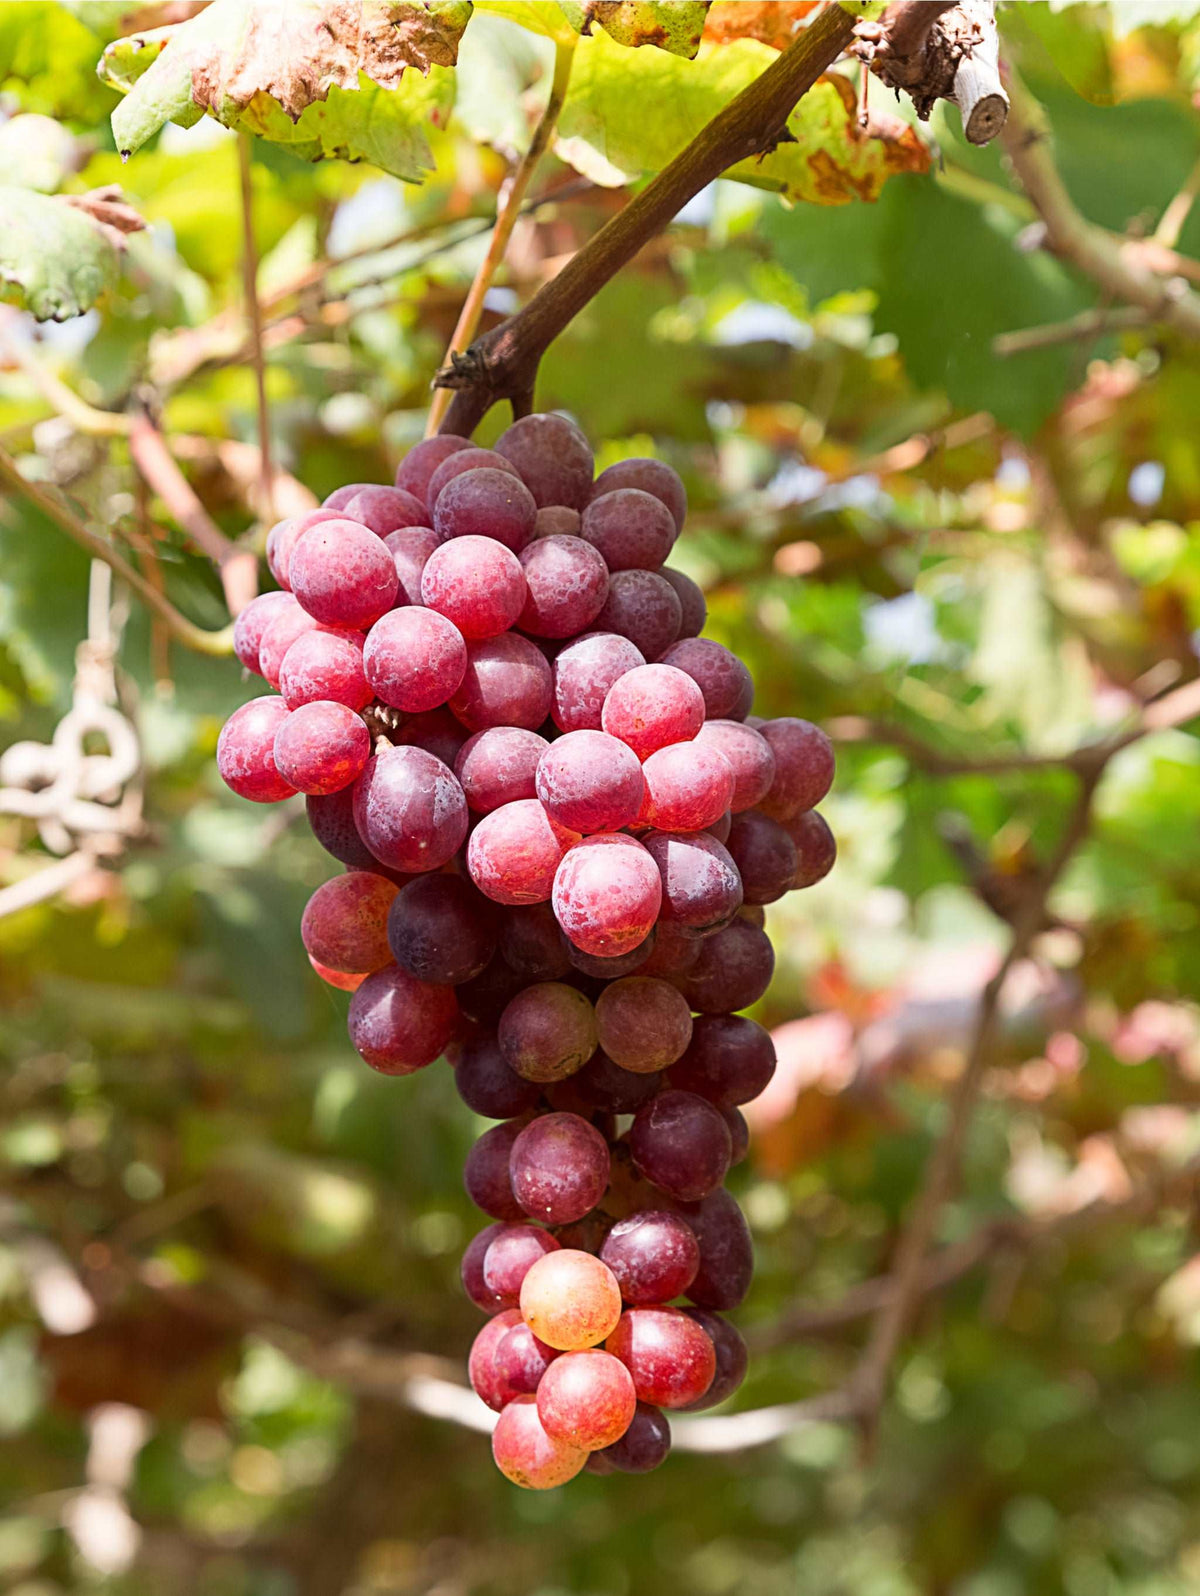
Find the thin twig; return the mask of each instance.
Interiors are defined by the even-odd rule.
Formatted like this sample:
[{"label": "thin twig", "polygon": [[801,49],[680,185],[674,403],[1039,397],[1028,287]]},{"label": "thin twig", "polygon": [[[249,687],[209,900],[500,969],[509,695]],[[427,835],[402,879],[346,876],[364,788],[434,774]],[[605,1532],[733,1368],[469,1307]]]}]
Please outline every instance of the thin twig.
[{"label": "thin twig", "polygon": [[30,874],[0,890],[0,918],[32,906],[65,890],[97,867],[96,857],[86,849],[79,850]]},{"label": "thin twig", "polygon": [[243,232],[242,263],[245,306],[250,329],[250,350],[256,385],[258,438],[260,457],[260,493],[268,521],[274,521],[271,458],[270,423],[263,344],[262,314],[258,296],[258,257],[254,234],[251,158],[251,135],[242,131],[238,136],[239,165]]},{"label": "thin twig", "polygon": [[76,431],[89,436],[123,436],[131,430],[133,418],[127,414],[102,410],[91,406],[64,383],[39,360],[30,348],[20,341],[0,331],[0,354],[27,375],[49,405],[60,415],[69,421]]},{"label": "thin twig", "polygon": [[[525,195],[536,168],[549,145],[567,94],[576,45],[576,36],[572,30],[564,39],[556,41],[554,67],[549,96],[528,148],[514,169],[502,192],[489,246],[469,289],[447,350],[448,362],[467,349],[478,329],[488,291],[505,255],[514,226],[521,213]],[[444,387],[434,391],[426,427],[426,437],[436,433],[451,402],[451,392]]]},{"label": "thin twig", "polygon": [[11,456],[0,447],[0,477],[71,538],[96,558],[109,565],[168,627],[174,637],[192,650],[211,656],[225,656],[232,654],[232,626],[211,632],[188,620],[103,538],[95,533],[66,506],[37,484],[26,479]]},{"label": "thin twig", "polygon": [[1173,251],[1177,247],[1181,234],[1200,191],[1200,159],[1193,166],[1185,182],[1166,207],[1151,237],[1151,243]]},{"label": "thin twig", "polygon": [[992,343],[992,353],[1000,358],[1094,338],[1109,332],[1144,327],[1151,322],[1150,314],[1140,306],[1099,307],[1085,311],[1064,321],[1022,329],[996,335]]}]

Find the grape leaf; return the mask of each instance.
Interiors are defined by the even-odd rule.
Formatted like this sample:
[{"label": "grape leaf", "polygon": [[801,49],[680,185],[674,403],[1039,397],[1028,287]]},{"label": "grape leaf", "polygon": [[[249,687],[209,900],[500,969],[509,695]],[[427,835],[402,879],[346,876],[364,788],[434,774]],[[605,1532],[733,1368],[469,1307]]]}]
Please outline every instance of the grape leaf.
[{"label": "grape leaf", "polygon": [[816,8],[816,0],[716,0],[710,11],[704,27],[704,41],[724,44],[739,38],[753,38],[780,50],[788,46],[806,24],[807,18]]},{"label": "grape leaf", "polygon": [[677,56],[693,58],[697,51],[711,0],[582,0],[482,0],[477,0],[479,8],[501,15],[533,32],[562,41],[573,33],[589,35],[596,23],[618,44],[629,49],[649,45]]},{"label": "grape leaf", "polygon": [[84,196],[50,196],[13,185],[0,185],[0,296],[29,310],[39,320],[63,321],[84,313],[118,280],[124,234],[145,226],[140,217],[120,200],[118,190],[99,190]]},{"label": "grape leaf", "polygon": [[185,23],[120,40],[104,52],[99,69],[107,82],[127,93],[111,119],[121,155],[133,153],[171,119],[190,126],[206,110],[226,126],[252,131],[311,160],[332,156],[369,160],[404,180],[417,182],[432,164],[424,125],[444,123],[454,96],[451,68],[472,6],[468,0],[262,0],[249,8],[239,0],[216,0]]},{"label": "grape leaf", "polygon": [[[770,47],[750,38],[703,48],[693,63],[651,50],[631,56],[599,35],[580,46],[560,123],[557,149],[561,158],[598,183],[615,186],[663,168],[724,105],[756,78],[777,55]],[[915,130],[903,125],[886,139],[865,135],[857,126],[854,87],[847,78],[831,74],[820,80],[799,102],[788,123],[789,138],[768,155],[733,166],[727,176],[778,191],[791,200],[806,200],[827,205],[877,197],[887,177],[896,172],[925,171],[930,157]]]},{"label": "grape leaf", "polygon": [[66,176],[77,169],[83,163],[83,152],[68,129],[52,118],[35,113],[16,114],[0,126],[0,171],[11,174],[12,180],[20,186],[50,194],[57,190]]}]

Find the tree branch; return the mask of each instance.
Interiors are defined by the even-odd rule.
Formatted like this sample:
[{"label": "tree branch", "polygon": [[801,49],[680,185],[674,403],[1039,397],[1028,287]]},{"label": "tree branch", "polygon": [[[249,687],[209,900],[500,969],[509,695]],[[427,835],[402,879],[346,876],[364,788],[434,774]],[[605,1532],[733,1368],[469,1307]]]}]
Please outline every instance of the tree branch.
[{"label": "tree branch", "polygon": [[855,53],[890,88],[907,91],[921,120],[927,119],[939,98],[959,105],[965,138],[978,146],[992,141],[1003,128],[1008,112],[1008,98],[999,75],[999,42],[993,0],[896,0],[878,20],[860,22],[857,27]]},{"label": "tree branch", "polygon": [[494,403],[507,399],[518,416],[530,411],[540,358],[553,341],[600,290],[691,199],[732,165],[765,152],[777,139],[798,100],[849,45],[854,31],[853,17],[838,4],[830,4],[764,72],[716,116],[691,143],[581,249],[516,315],[477,341],[436,377],[435,385],[457,390],[440,430],[468,437]]}]

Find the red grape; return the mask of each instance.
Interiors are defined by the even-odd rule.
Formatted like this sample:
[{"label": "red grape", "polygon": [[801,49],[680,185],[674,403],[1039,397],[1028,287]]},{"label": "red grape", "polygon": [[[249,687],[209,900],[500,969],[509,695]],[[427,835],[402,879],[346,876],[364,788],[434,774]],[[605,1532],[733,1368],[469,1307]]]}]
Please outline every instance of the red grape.
[{"label": "red grape", "polygon": [[425,507],[423,501],[404,489],[382,485],[372,485],[360,489],[341,509],[346,518],[361,523],[381,538],[401,528],[421,524],[425,518]]},{"label": "red grape", "polygon": [[381,701],[392,707],[414,713],[431,710],[446,703],[462,683],[467,669],[467,645],[453,622],[431,610],[410,606],[391,611],[372,627],[366,638],[363,661],[366,678]]},{"label": "red grape", "polygon": [[604,731],[628,744],[640,760],[645,760],[657,750],[671,744],[691,743],[704,725],[705,710],[703,696],[695,682],[683,672],[661,664],[637,666],[625,672],[611,686],[604,701],[601,720]]},{"label": "red grape", "polygon": [[504,544],[489,536],[459,536],[433,550],[421,577],[421,603],[451,620],[465,639],[492,638],[509,629],[521,614],[528,592],[520,560]]},{"label": "red grape", "polygon": [[489,1407],[498,1412],[518,1393],[506,1378],[497,1357],[501,1342],[510,1331],[518,1327],[524,1328],[519,1310],[514,1308],[500,1311],[483,1326],[474,1339],[468,1361],[468,1374],[470,1383],[477,1396]]},{"label": "red grape", "polygon": [[799,864],[796,846],[781,824],[758,810],[750,810],[733,816],[727,847],[742,879],[744,899],[747,903],[761,905],[776,901],[788,890],[797,873]]},{"label": "red grape", "polygon": [[550,899],[558,867],[570,849],[580,841],[579,835],[556,823],[536,798],[507,803],[484,817],[472,831],[467,850],[467,866],[472,879],[484,894],[496,902],[512,905],[535,904]]},{"label": "red grape", "polygon": [[540,1340],[559,1351],[581,1350],[604,1341],[617,1326],[621,1313],[620,1290],[612,1271],[595,1256],[575,1249],[563,1248],[537,1261],[526,1275],[521,1288],[520,1306],[524,1321]]},{"label": "red grape", "polygon": [[351,999],[348,1021],[350,1038],[357,1051],[371,1067],[386,1075],[406,1075],[433,1062],[445,1050],[459,1022],[459,1012],[453,988],[421,982],[394,964],[371,974]]},{"label": "red grape", "polygon": [[261,594],[251,600],[239,613],[234,623],[233,636],[233,650],[239,661],[246,669],[261,675],[259,653],[262,637],[268,625],[283,613],[301,608],[290,592],[274,591]]},{"label": "red grape", "polygon": [[496,917],[494,907],[470,882],[459,876],[440,872],[421,875],[404,886],[391,906],[387,934],[395,961],[419,979],[435,983],[458,985],[481,973],[496,951]]},{"label": "red grape", "polygon": [[614,632],[632,641],[647,660],[656,660],[666,652],[679,636],[682,620],[682,610],[679,599],[670,583],[656,573],[643,570],[627,570],[611,573],[606,601],[595,621],[597,631]]},{"label": "red grape", "polygon": [[324,506],[277,523],[269,532],[266,543],[266,555],[268,567],[280,587],[290,591],[289,571],[291,556],[298,541],[311,527],[325,521],[343,519],[340,509]]},{"label": "red grape", "polygon": [[511,464],[493,450],[473,446],[465,450],[456,451],[439,463],[429,477],[425,500],[428,510],[433,512],[444,488],[458,476],[479,469],[499,471],[519,481],[519,474]]},{"label": "red grape", "polygon": [[569,1079],[580,1104],[589,1108],[617,1114],[633,1113],[660,1089],[661,1078],[657,1073],[639,1074],[615,1064],[604,1051],[598,1049],[582,1070]]},{"label": "red grape", "polygon": [[364,722],[353,710],[338,702],[319,700],[303,704],[290,713],[278,728],[275,741],[275,761],[277,770],[295,789],[313,795],[326,795],[349,786],[359,775],[370,756],[370,735]]},{"label": "red grape", "polygon": [[506,1006],[497,1031],[501,1054],[516,1073],[526,1079],[543,1082],[561,1080],[583,1067],[597,1047],[596,1015],[587,996],[560,982],[542,982],[527,987]]},{"label": "red grape", "polygon": [[719,719],[706,721],[697,737],[698,744],[716,749],[727,760],[734,774],[734,788],[730,808],[735,813],[754,807],[769,791],[775,772],[775,759],[770,745],[758,731],[737,721]]},{"label": "red grape", "polygon": [[486,814],[508,803],[536,797],[535,775],[539,759],[549,746],[544,738],[523,727],[494,727],[474,734],[464,743],[456,759],[454,768],[470,807],[477,813]]},{"label": "red grape", "polygon": [[729,925],[704,941],[697,961],[678,984],[692,1009],[702,1014],[721,1015],[749,1007],[758,1001],[767,990],[774,972],[774,954],[770,940],[763,930],[738,916]]},{"label": "red grape", "polygon": [[431,528],[423,525],[414,525],[401,528],[387,535],[384,541],[392,556],[399,584],[396,604],[421,605],[421,593],[421,581],[424,568],[430,556],[440,543],[438,536]]},{"label": "red grape", "polygon": [[487,1249],[493,1237],[504,1227],[498,1222],[490,1225],[473,1237],[463,1254],[460,1273],[464,1289],[471,1302],[485,1313],[498,1314],[503,1310],[503,1304],[496,1295],[488,1290],[483,1281],[483,1264]]},{"label": "red grape", "polygon": [[308,955],[310,966],[322,981],[336,989],[354,993],[366,978],[366,974],[348,974],[330,969]]},{"label": "red grape", "polygon": [[297,638],[306,633],[322,629],[317,621],[303,610],[297,601],[294,608],[280,606],[278,612],[268,620],[262,631],[259,646],[259,671],[271,686],[278,688],[283,660]]},{"label": "red grape", "polygon": [[[525,1214],[549,1224],[566,1224],[582,1218],[601,1200],[608,1185],[610,1160],[605,1137],[583,1118],[573,1113],[555,1112],[536,1118],[520,1132],[513,1145],[510,1166],[512,1191]],[[559,1343],[533,1325],[536,1332],[553,1345]]]},{"label": "red grape", "polygon": [[614,683],[627,672],[645,665],[644,657],[635,645],[625,638],[612,633],[593,632],[575,640],[560,652],[554,661],[552,714],[555,724],[565,732],[601,728],[603,704]]},{"label": "red grape", "polygon": [[639,1401],[670,1409],[682,1407],[701,1399],[711,1385],[716,1371],[716,1357],[713,1344],[704,1329],[679,1309],[660,1306],[630,1308],[623,1313],[617,1327],[606,1339],[605,1348],[619,1358],[631,1373]]},{"label": "red grape", "polygon": [[666,463],[650,457],[624,459],[607,468],[597,477],[592,490],[593,500],[619,489],[636,489],[654,496],[662,502],[670,512],[676,532],[682,530],[687,508],[686,490],[677,472]]},{"label": "red grape", "polygon": [[550,664],[531,641],[508,632],[492,639],[470,642],[467,646],[467,666],[462,682],[449,701],[452,711],[471,732],[506,724],[536,731],[548,717],[553,692]]},{"label": "red grape", "polygon": [[322,965],[339,972],[365,974],[384,968],[392,960],[387,937],[388,912],[399,889],[384,877],[364,871],[352,871],[324,882],[309,898],[301,920],[301,937],[307,953]]},{"label": "red grape", "polygon": [[670,512],[659,499],[637,488],[621,488],[594,498],[583,512],[579,534],[599,551],[611,572],[634,569],[657,570],[669,554],[676,537],[676,528]]},{"label": "red grape", "polygon": [[493,1035],[483,1034],[464,1042],[455,1063],[455,1084],[461,1098],[472,1111],[486,1118],[507,1119],[519,1116],[535,1106],[541,1093],[538,1083],[524,1080],[514,1072],[505,1060]]},{"label": "red grape", "polygon": [[641,1474],[651,1472],[662,1464],[670,1452],[671,1438],[669,1423],[658,1408],[639,1401],[629,1428],[617,1442],[600,1452],[591,1454],[588,1459],[589,1466],[601,1459],[601,1472],[617,1471],[622,1473]]},{"label": "red grape", "polygon": [[412,447],[398,466],[395,476],[395,485],[411,494],[424,504],[427,500],[430,480],[438,467],[451,455],[473,447],[469,440],[452,434],[440,434],[422,440]]},{"label": "red grape", "polygon": [[591,448],[581,430],[565,416],[549,412],[526,416],[516,421],[497,439],[496,450],[513,464],[531,492],[538,507],[567,506],[581,511],[591,496],[594,465]]},{"label": "red grape", "polygon": [[753,1272],[753,1247],[748,1227],[738,1204],[727,1190],[720,1187],[684,1213],[700,1246],[700,1266],[687,1294],[693,1303],[709,1308],[726,1311],[738,1308],[748,1292]]},{"label": "red grape", "polygon": [[[506,470],[484,468],[457,473],[440,491],[433,513],[434,529],[443,543],[469,535],[484,536],[505,546],[515,555],[523,549],[533,536],[536,519],[536,507],[530,493],[516,475]],[[446,463],[451,466],[467,457],[461,454]]]},{"label": "red grape", "polygon": [[527,596],[518,620],[521,628],[534,636],[555,639],[573,637],[585,630],[602,608],[608,591],[608,569],[600,553],[589,543],[576,536],[547,535],[538,538],[523,549],[520,558],[527,586]]},{"label": "red grape", "polygon": [[697,682],[704,697],[707,719],[722,719],[743,720],[753,696],[753,683],[745,664],[724,646],[709,639],[695,637],[684,639],[668,648],[662,661],[683,670]]},{"label": "red grape", "polygon": [[492,1361],[493,1389],[502,1395],[503,1403],[518,1395],[535,1393],[541,1379],[552,1362],[561,1355],[538,1338],[515,1311],[515,1323],[508,1319],[509,1309],[496,1318],[509,1320],[499,1336],[492,1341]]},{"label": "red grape", "polygon": [[661,748],[649,756],[644,762],[645,799],[638,817],[640,822],[668,832],[698,832],[720,820],[732,798],[734,777],[727,760],[716,749],[695,742],[675,744]]},{"label": "red grape", "polygon": [[619,1283],[624,1301],[633,1306],[658,1305],[684,1293],[694,1278],[699,1266],[699,1248],[693,1232],[683,1219],[669,1212],[649,1210],[636,1213],[614,1224],[601,1248],[600,1257],[611,1268]]},{"label": "red grape", "polygon": [[650,832],[641,840],[660,872],[662,920],[698,931],[721,926],[735,914],[742,901],[742,886],[736,865],[726,848],[709,835]]},{"label": "red grape", "polygon": [[612,1444],[624,1434],[634,1416],[636,1399],[632,1377],[623,1363],[608,1352],[592,1349],[565,1353],[552,1362],[539,1385],[536,1398],[539,1414],[547,1434],[591,1452]]},{"label": "red grape", "polygon": [[555,875],[552,898],[555,915],[570,941],[586,953],[612,957],[630,951],[645,939],[656,922],[662,900],[662,883],[656,863],[634,838],[602,834],[585,839],[566,854]]},{"label": "red grape", "polygon": [[582,1449],[552,1438],[544,1430],[533,1394],[516,1397],[504,1407],[492,1435],[492,1451],[497,1467],[510,1482],[527,1489],[541,1490],[552,1489],[568,1482],[581,1471],[589,1454]]},{"label": "red grape", "polygon": [[671,1066],[685,1053],[692,1035],[692,1021],[687,1002],[680,992],[666,981],[636,975],[614,981],[601,994],[595,1007],[599,1044],[613,1061],[625,1069],[638,1073],[656,1072]]},{"label": "red grape", "polygon": [[655,946],[650,956],[639,971],[643,976],[674,977],[684,974],[697,962],[702,944],[700,934],[673,921],[660,920],[656,928]]},{"label": "red grape", "polygon": [[306,612],[325,625],[365,629],[392,607],[398,593],[398,580],[392,555],[378,536],[351,520],[325,521],[310,529],[296,545],[291,557],[289,576],[293,592]]},{"label": "red grape", "polygon": [[642,942],[626,953],[613,956],[596,955],[585,952],[564,938],[568,958],[573,969],[588,977],[604,982],[611,982],[633,974],[641,969],[652,954],[657,935],[657,926],[653,926]]},{"label": "red grape", "polygon": [[684,1411],[693,1411],[711,1408],[731,1396],[742,1385],[748,1366],[749,1356],[745,1341],[737,1329],[718,1313],[704,1308],[689,1307],[681,1310],[702,1328],[712,1341],[716,1358],[716,1370],[713,1381],[704,1396],[687,1405]]},{"label": "red grape", "polygon": [[601,731],[581,730],[565,734],[547,748],[538,763],[535,782],[537,795],[551,816],[561,824],[582,834],[617,831],[637,818],[645,792],[642,771],[636,755],[623,743]]},{"label": "red grape", "polygon": [[833,781],[835,763],[832,745],[824,732],[806,720],[790,717],[768,720],[760,729],[775,755],[776,769],[772,785],[762,804],[765,813],[777,820],[789,820],[816,807],[827,794]]},{"label": "red grape", "polygon": [[758,1023],[744,1016],[729,1014],[705,1014],[694,1020],[691,1044],[670,1073],[670,1085],[703,1097],[720,1108],[731,1108],[751,1101],[763,1091],[773,1076],[776,1065],[775,1049],[770,1034]]},{"label": "red grape", "polygon": [[783,822],[784,828],[796,847],[798,864],[790,885],[792,889],[805,888],[814,885],[828,874],[836,861],[837,847],[833,834],[824,818],[815,809],[801,813],[791,821]]},{"label": "red grape", "polygon": [[727,843],[732,824],[732,811],[727,811],[718,820],[705,829],[707,834],[723,845]]},{"label": "red grape", "polygon": [[707,606],[703,591],[693,580],[684,573],[664,565],[659,573],[672,587],[681,603],[681,625],[679,637],[684,639],[700,635],[707,620]]},{"label": "red grape", "polygon": [[223,726],[217,744],[217,768],[222,779],[237,795],[255,802],[274,803],[291,796],[296,790],[277,768],[274,751],[276,736],[291,713],[280,698],[264,696],[249,701],[236,709]]},{"label": "red grape", "polygon": [[371,483],[359,482],[344,485],[336,489],[328,495],[323,502],[322,508],[335,513],[341,518],[345,507],[360,490],[378,485]]},{"label": "red grape", "polygon": [[301,634],[286,651],[279,672],[279,689],[289,709],[320,700],[331,700],[354,710],[362,710],[375,696],[364,675],[363,656],[364,638],[360,632],[347,630],[316,629]]},{"label": "red grape", "polygon": [[500,927],[499,942],[500,949],[510,967],[525,980],[533,982],[553,981],[568,973],[571,967],[567,944],[547,900],[533,905],[510,907],[505,913]]},{"label": "red grape", "polygon": [[369,760],[354,789],[354,819],[360,834],[374,855],[384,864],[403,871],[420,872],[437,870],[455,855],[466,834],[469,813],[460,787],[448,767],[424,750],[413,747],[388,748]]},{"label": "red grape", "polygon": [[519,1300],[521,1285],[529,1269],[540,1257],[559,1249],[559,1242],[546,1231],[528,1223],[513,1223],[504,1226],[492,1239],[484,1256],[483,1275],[486,1287],[504,1300],[507,1305],[515,1307]]},{"label": "red grape", "polygon": [[720,1112],[730,1130],[732,1144],[731,1167],[738,1165],[747,1155],[749,1148],[749,1126],[743,1114],[736,1108],[721,1108]]},{"label": "red grape", "polygon": [[310,795],[305,799],[308,823],[318,843],[335,858],[346,865],[359,870],[378,871],[381,867],[360,836],[353,821],[353,790],[349,788],[327,795]]},{"label": "red grape", "polygon": [[679,1201],[696,1201],[721,1185],[730,1165],[732,1145],[729,1129],[713,1105],[694,1093],[673,1089],[659,1093],[639,1111],[629,1132],[629,1146],[635,1164],[649,1182]]},{"label": "red grape", "polygon": [[[483,1132],[472,1146],[465,1162],[463,1176],[464,1189],[473,1203],[494,1219],[510,1222],[524,1220],[524,1211],[514,1196],[509,1176],[509,1160],[513,1146],[523,1127],[519,1121],[507,1121]],[[485,1257],[485,1286],[509,1306],[515,1305],[517,1298],[514,1292],[506,1298],[487,1277]]]}]

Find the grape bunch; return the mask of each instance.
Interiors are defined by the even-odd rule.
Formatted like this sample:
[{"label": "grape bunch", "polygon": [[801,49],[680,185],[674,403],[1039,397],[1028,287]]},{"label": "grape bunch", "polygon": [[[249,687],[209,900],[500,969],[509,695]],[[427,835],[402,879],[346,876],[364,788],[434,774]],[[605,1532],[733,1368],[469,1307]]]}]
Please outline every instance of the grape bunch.
[{"label": "grape bunch", "polygon": [[518,419],[489,451],[448,435],[418,443],[401,463],[394,487],[353,484],[270,532],[266,558],[280,589],[253,599],[235,622],[237,658],[279,691],[236,709],[219,736],[218,770],[235,793],[265,803],[304,793],[314,836],[346,869],[316,889],[304,912],[300,934],[315,972],[350,997],[349,1037],[367,1064],[386,1075],[409,1075],[447,1054],[467,1107],[497,1123],[477,1140],[464,1168],[467,1194],[492,1222],[469,1243],[461,1268],[466,1294],[489,1317],[469,1355],[471,1385],[495,1412],[494,1459],[510,1481],[542,1490],[581,1472],[648,1472],[671,1446],[665,1411],[695,1411],[726,1399],[745,1375],[746,1344],[724,1314],[742,1303],[753,1271],[749,1229],[724,1180],[748,1148],[743,1106],[764,1089],[776,1066],[770,1034],[741,1012],[763,996],[774,970],[763,906],[824,877],[835,860],[834,837],[816,808],[834,777],[830,741],[806,720],[754,718],[752,677],[732,651],[701,636],[707,609],[697,584],[665,563],[683,523],[687,496],[675,470],[653,459],[628,459],[595,476],[590,445],[570,420],[549,412]]}]

